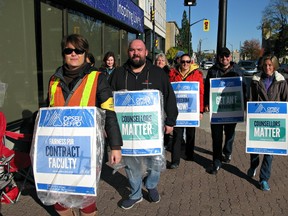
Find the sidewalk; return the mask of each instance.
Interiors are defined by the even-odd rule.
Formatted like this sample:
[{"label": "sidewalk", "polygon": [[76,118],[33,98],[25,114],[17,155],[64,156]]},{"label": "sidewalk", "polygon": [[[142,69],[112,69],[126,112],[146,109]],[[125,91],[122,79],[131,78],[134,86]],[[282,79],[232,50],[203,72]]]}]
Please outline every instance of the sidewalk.
[{"label": "sidewalk", "polygon": [[[196,130],[196,154],[194,162],[182,160],[178,169],[174,170],[167,170],[162,174],[159,186],[159,191],[161,195],[161,201],[157,204],[148,202],[146,189],[144,192],[144,200],[129,210],[123,210],[118,206],[122,198],[127,198],[129,193],[128,181],[126,180],[124,169],[112,176],[112,169],[106,165],[102,174],[102,179],[100,183],[99,195],[97,199],[98,215],[103,216],[193,216],[226,216],[244,215],[247,216],[274,216],[288,215],[288,158],[284,156],[275,156],[272,167],[272,175],[269,182],[272,191],[264,192],[258,189],[258,172],[255,179],[250,179],[246,176],[246,172],[249,167],[249,155],[245,153],[245,127],[244,123],[237,126],[237,130],[231,164],[224,164],[216,176],[206,173],[205,168],[211,163],[212,155],[212,148],[210,131],[207,125],[202,127],[202,122],[201,127]],[[2,205],[1,210],[3,216],[33,216],[56,215],[52,208],[44,206],[40,203],[34,191],[31,189],[24,191],[17,204]],[[167,160],[170,161],[170,152],[166,152]]]}]

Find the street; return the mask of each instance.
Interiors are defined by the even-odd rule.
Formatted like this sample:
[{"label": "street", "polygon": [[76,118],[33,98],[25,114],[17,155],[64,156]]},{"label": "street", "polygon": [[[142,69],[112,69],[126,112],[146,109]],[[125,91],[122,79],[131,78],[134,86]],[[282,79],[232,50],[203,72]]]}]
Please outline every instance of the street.
[{"label": "street", "polygon": [[[258,182],[259,168],[255,178],[251,179],[246,174],[249,164],[249,154],[245,153],[245,143],[246,135],[243,123],[237,125],[231,164],[223,164],[217,175],[211,175],[206,172],[206,168],[210,165],[212,158],[212,151],[211,136],[209,126],[209,114],[205,113],[200,128],[196,129],[195,161],[188,161],[181,159],[179,168],[174,170],[167,169],[162,173],[158,189],[162,200],[158,203],[149,203],[147,196],[147,191],[143,188],[144,200],[140,203],[135,205],[132,209],[124,210],[119,207],[120,202],[129,196],[129,185],[123,168],[113,175],[113,170],[109,164],[105,165],[102,172],[97,199],[98,212],[97,216],[189,216],[199,215],[208,216],[229,216],[233,215],[250,216],[284,216],[288,215],[287,182],[288,184],[288,159],[284,156],[274,156],[272,172],[270,182],[271,191],[265,192],[261,191],[258,187]],[[2,204],[1,210],[2,216],[22,216],[57,215],[52,207],[43,205],[36,196],[35,189],[31,186],[27,185],[20,198],[16,204]],[[169,151],[166,151],[166,159],[170,162],[171,156]],[[182,158],[184,158],[184,151],[182,151]]]}]

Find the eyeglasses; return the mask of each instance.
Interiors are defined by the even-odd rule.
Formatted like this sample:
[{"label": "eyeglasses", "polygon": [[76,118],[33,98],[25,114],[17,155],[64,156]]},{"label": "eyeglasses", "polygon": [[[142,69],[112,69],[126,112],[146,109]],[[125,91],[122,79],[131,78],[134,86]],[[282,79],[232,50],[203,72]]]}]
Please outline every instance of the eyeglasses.
[{"label": "eyeglasses", "polygon": [[81,50],[76,48],[76,49],[69,48],[65,48],[63,51],[64,54],[69,55],[74,51],[77,55],[83,54],[85,51],[86,50]]},{"label": "eyeglasses", "polygon": [[184,60],[179,61],[181,62],[181,64],[187,63],[191,63],[191,60],[185,60],[187,61]]},{"label": "eyeglasses", "polygon": [[228,54],[222,54],[218,57],[222,58],[226,57],[227,58],[231,55]]}]

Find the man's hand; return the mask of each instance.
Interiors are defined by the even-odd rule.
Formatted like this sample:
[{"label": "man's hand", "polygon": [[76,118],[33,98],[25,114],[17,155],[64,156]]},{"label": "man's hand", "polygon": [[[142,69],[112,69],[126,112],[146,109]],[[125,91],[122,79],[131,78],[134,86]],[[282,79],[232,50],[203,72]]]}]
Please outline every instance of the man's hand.
[{"label": "man's hand", "polygon": [[111,150],[110,162],[113,166],[113,164],[118,164],[121,160],[122,157],[121,150]]},{"label": "man's hand", "polygon": [[210,110],[209,111],[209,106],[205,106],[205,112],[209,112]]},{"label": "man's hand", "polygon": [[173,131],[173,127],[172,126],[168,126],[166,124],[164,129],[166,130],[164,131],[166,135],[167,134],[168,134],[172,132]]},{"label": "man's hand", "polygon": [[201,121],[203,117],[203,113],[200,113],[200,119]]}]

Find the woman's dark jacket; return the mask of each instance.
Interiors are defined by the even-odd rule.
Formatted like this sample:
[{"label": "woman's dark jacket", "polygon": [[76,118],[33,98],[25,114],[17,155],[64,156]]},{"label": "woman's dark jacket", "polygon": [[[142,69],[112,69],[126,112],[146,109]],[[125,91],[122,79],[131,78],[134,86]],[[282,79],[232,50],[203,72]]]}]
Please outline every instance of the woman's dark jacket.
[{"label": "woman's dark jacket", "polygon": [[266,92],[264,81],[265,77],[265,73],[261,72],[256,74],[252,77],[251,86],[251,91],[250,100],[253,101],[288,101],[288,86],[284,77],[281,73],[280,73],[276,71],[275,72],[273,76],[273,80],[270,86]]}]

